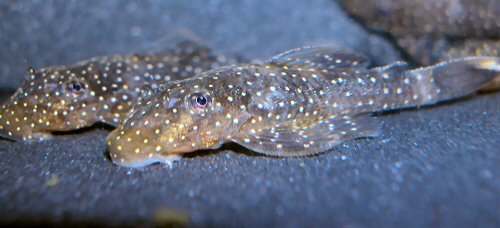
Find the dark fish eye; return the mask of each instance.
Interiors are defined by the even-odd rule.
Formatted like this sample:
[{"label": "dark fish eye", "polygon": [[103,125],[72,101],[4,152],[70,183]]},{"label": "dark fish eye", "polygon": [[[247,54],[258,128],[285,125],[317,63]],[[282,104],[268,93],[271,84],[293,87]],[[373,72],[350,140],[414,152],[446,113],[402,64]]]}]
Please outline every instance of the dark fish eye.
[{"label": "dark fish eye", "polygon": [[198,96],[196,99],[197,104],[203,106],[205,106],[207,102],[207,99],[203,96]]},{"label": "dark fish eye", "polygon": [[80,84],[79,84],[76,83],[72,85],[72,88],[77,91],[80,91],[82,88]]},{"label": "dark fish eye", "polygon": [[73,92],[80,92],[84,90],[85,88],[84,84],[83,84],[79,82],[71,82],[68,86],[70,91]]},{"label": "dark fish eye", "polygon": [[196,108],[205,108],[211,102],[211,98],[210,95],[203,93],[195,93],[192,95],[191,104],[191,105],[195,107]]}]

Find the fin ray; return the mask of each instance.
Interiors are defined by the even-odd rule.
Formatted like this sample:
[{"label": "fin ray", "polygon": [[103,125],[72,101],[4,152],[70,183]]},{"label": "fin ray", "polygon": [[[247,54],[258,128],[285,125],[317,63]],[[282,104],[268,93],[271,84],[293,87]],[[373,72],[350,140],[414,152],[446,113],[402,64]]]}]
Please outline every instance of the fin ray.
[{"label": "fin ray", "polygon": [[338,49],[330,47],[303,47],[285,52],[274,57],[269,60],[267,63],[279,66],[287,66],[291,68],[299,67],[332,70],[339,68],[366,68],[370,63],[369,59],[362,54],[354,51]]},{"label": "fin ray", "polygon": [[500,58],[496,57],[468,57],[442,62],[432,66],[408,71],[405,73],[405,77],[418,78],[423,81],[420,84],[420,89],[429,87],[429,93],[433,93],[432,99],[426,99],[422,104],[432,104],[439,101],[444,101],[468,95],[483,88],[490,83],[494,82],[500,74]]},{"label": "fin ray", "polygon": [[260,129],[250,130],[246,129],[242,132],[244,137],[237,137],[232,140],[256,152],[268,155],[281,157],[294,156],[302,156],[316,154],[327,150],[347,140],[363,137],[373,137],[379,135],[379,122],[373,117],[366,115],[360,115],[355,117],[345,116],[319,121],[307,126],[300,126],[300,124],[283,125],[267,126]]}]

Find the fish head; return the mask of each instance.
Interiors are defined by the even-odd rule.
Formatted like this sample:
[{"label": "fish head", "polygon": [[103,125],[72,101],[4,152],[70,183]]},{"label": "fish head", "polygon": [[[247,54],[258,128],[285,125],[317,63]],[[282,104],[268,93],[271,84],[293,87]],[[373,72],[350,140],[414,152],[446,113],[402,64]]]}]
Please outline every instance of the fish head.
[{"label": "fish head", "polygon": [[203,149],[213,149],[219,147],[222,143],[229,141],[234,131],[238,131],[238,126],[244,122],[248,116],[238,103],[249,102],[243,99],[228,101],[228,95],[240,88],[234,87],[230,90],[222,88],[227,88],[227,83],[217,81],[214,77],[198,77],[164,84],[158,89],[149,93],[150,95],[142,98],[130,111],[124,121],[108,136],[108,143],[111,157],[114,163],[123,166],[136,167],[164,161],[166,157]]},{"label": "fish head", "polygon": [[36,139],[42,139],[54,131],[64,131],[76,129],[90,125],[96,121],[95,116],[92,115],[93,106],[98,103],[95,97],[90,96],[90,85],[88,80],[69,71],[48,68],[36,73],[33,69],[28,70],[27,78],[21,86],[0,108],[0,135],[8,138],[29,140]]}]

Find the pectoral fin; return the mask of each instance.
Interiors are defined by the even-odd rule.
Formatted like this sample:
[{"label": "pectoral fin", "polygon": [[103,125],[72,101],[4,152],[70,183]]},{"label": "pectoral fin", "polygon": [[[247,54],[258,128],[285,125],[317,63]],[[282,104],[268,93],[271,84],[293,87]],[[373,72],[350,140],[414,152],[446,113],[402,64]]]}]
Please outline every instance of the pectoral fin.
[{"label": "pectoral fin", "polygon": [[242,135],[232,140],[256,152],[274,156],[299,156],[310,155],[326,151],[344,141],[362,137],[376,137],[379,133],[379,122],[373,117],[363,115],[354,117],[349,116],[335,117],[330,119],[322,120],[310,125],[304,126],[298,126],[293,124],[269,126],[256,129],[250,124],[242,131]]}]

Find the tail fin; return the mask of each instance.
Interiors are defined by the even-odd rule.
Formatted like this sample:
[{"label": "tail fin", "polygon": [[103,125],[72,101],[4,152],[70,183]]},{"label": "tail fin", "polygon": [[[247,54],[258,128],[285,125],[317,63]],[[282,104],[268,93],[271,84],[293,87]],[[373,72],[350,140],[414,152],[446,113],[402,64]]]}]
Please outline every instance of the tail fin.
[{"label": "tail fin", "polygon": [[466,58],[456,59],[440,63],[433,66],[410,71],[406,73],[408,77],[413,77],[419,81],[418,89],[423,99],[421,104],[432,104],[440,101],[452,99],[468,95],[482,88],[493,81],[500,73],[500,58],[496,57],[470,57]]}]

